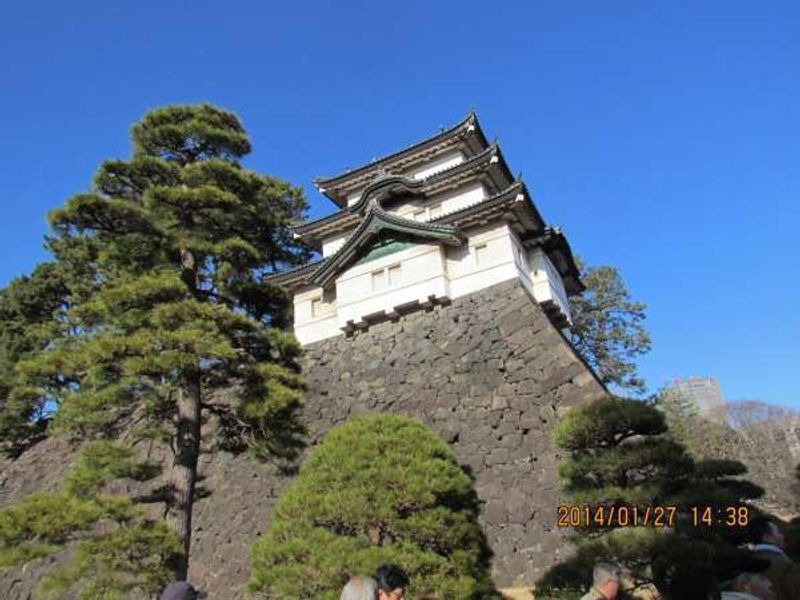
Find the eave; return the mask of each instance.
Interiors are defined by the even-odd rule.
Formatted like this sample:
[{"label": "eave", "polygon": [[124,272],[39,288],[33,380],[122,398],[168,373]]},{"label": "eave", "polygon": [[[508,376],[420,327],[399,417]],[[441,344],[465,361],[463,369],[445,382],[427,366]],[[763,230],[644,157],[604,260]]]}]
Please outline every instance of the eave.
[{"label": "eave", "polygon": [[318,177],[313,181],[320,191],[340,207],[346,207],[348,195],[365,186],[380,172],[398,174],[420,164],[424,163],[453,149],[460,148],[470,157],[483,151],[489,144],[480,126],[475,112],[471,111],[464,119],[453,127],[401,150],[383,157],[368,164],[333,177]]},{"label": "eave", "polygon": [[482,201],[444,215],[432,222],[438,224],[451,224],[462,229],[466,227],[484,224],[513,213],[517,221],[529,232],[538,233],[543,231],[545,227],[544,222],[531,200],[524,183],[520,181],[516,181],[500,192]]},{"label": "eave", "polygon": [[559,272],[568,295],[574,295],[582,292],[585,288],[580,279],[580,274],[567,239],[558,228],[547,227],[532,201],[523,182],[517,181],[502,192],[484,201],[443,216],[436,220],[436,224],[451,224],[463,231],[469,227],[487,224],[501,219],[507,222],[526,248],[538,247],[543,250]]},{"label": "eave", "polygon": [[418,222],[385,212],[374,203],[366,218],[348,212],[348,217],[361,222],[357,229],[340,250],[334,255],[279,274],[269,275],[265,280],[291,291],[306,285],[329,285],[333,277],[359,257],[359,250],[381,231],[388,230],[413,236],[423,240],[434,240],[441,243],[458,244],[465,229],[502,220],[508,223],[526,248],[541,248],[548,256],[562,278],[567,294],[571,296],[582,292],[585,288],[580,279],[580,274],[567,239],[559,229],[547,227],[531,199],[526,187],[522,181],[516,181],[501,192],[483,201],[447,214],[429,223]]},{"label": "eave", "polygon": [[291,292],[298,287],[309,284],[309,278],[318,268],[326,262],[327,258],[323,258],[279,273],[273,273],[265,276],[264,281],[271,284],[279,286]]},{"label": "eave", "polygon": [[569,297],[583,292],[586,288],[580,278],[580,272],[573,255],[569,243],[559,228],[547,227],[543,235],[529,240],[530,245],[541,248],[546,254],[558,271],[563,281],[565,290]]},{"label": "eave", "polygon": [[412,237],[425,241],[432,241],[453,245],[461,245],[463,238],[458,229],[450,225],[419,222],[390,214],[382,210],[374,201],[370,206],[363,221],[340,249],[320,266],[308,280],[311,284],[323,287],[328,287],[339,273],[357,259],[370,242],[384,232],[388,232]]},{"label": "eave", "polygon": [[293,231],[308,244],[319,249],[322,238],[351,229],[360,219],[353,213],[362,212],[372,198],[380,202],[390,201],[392,195],[427,197],[451,189],[457,188],[476,179],[481,180],[487,187],[490,193],[497,193],[507,188],[513,181],[513,177],[497,143],[489,145],[485,150],[466,161],[421,180],[410,179],[402,176],[388,176],[380,177],[367,186],[358,202],[334,214],[295,227]]}]

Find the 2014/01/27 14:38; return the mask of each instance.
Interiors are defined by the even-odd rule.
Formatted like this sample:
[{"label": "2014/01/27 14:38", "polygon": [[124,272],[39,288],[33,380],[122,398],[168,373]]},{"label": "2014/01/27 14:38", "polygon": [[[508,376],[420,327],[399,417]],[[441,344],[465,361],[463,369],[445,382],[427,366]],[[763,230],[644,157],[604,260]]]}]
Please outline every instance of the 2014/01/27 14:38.
[{"label": "2014/01/27 14:38", "polygon": [[[593,507],[582,505],[560,505],[558,509],[557,527],[673,527],[679,512],[679,507],[672,505],[639,507],[635,506],[601,505]],[[732,505],[723,507],[707,506],[687,506],[686,511],[690,524],[694,527],[724,526],[729,527],[746,527],[749,521],[749,507],[742,505]]]}]

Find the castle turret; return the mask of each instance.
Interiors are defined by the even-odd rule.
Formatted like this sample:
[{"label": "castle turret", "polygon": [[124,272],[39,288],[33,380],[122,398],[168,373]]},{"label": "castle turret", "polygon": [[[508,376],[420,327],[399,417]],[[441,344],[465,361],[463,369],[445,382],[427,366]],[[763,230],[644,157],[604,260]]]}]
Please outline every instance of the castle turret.
[{"label": "castle turret", "polygon": [[332,215],[296,226],[294,234],[321,253],[321,258],[302,267],[271,276],[270,281],[291,292],[294,300],[294,330],[303,345],[368,328],[376,323],[451,300],[512,279],[518,279],[530,296],[540,304],[557,328],[571,325],[568,297],[583,290],[568,242],[559,230],[546,225],[523,182],[513,177],[497,143],[489,144],[473,111],[457,125],[405,149],[338,176],[314,180],[319,190],[340,208]]}]

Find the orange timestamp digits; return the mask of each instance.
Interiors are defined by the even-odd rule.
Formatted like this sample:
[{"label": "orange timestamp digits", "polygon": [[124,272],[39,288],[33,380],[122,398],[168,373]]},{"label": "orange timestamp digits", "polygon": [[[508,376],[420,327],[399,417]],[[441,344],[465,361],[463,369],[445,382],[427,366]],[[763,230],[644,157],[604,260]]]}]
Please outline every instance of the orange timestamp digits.
[{"label": "orange timestamp digits", "polygon": [[745,505],[733,505],[731,506],[718,507],[710,506],[691,506],[689,509],[692,519],[692,525],[695,527],[711,527],[715,526],[738,527],[746,527],[749,522],[749,507]]},{"label": "orange timestamp digits", "polygon": [[634,506],[616,505],[608,506],[600,505],[595,507],[576,505],[560,505],[558,509],[557,527],[652,527],[656,528],[673,527],[678,510],[678,506],[650,506],[638,507]]}]

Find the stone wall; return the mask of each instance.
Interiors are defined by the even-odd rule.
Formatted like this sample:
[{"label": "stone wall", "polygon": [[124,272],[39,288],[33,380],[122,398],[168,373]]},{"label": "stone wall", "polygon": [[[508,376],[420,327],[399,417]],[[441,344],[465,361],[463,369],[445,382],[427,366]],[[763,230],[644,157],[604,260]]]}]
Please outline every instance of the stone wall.
[{"label": "stone wall", "polygon": [[[494,553],[493,571],[499,587],[531,583],[566,550],[562,535],[554,526],[558,499],[556,476],[557,453],[551,442],[552,428],[565,409],[601,394],[603,388],[517,281],[510,281],[458,299],[450,304],[378,324],[350,338],[339,336],[307,346],[304,367],[309,386],[303,417],[309,428],[312,448],[330,428],[355,414],[372,411],[388,411],[418,417],[453,446],[459,460],[472,473],[482,506],[481,522]],[[269,465],[259,464],[243,456],[208,454],[201,461],[202,486],[210,493],[196,503],[190,579],[204,585],[214,599],[242,598],[238,590],[249,574],[249,547],[268,527],[272,506],[289,481]],[[12,502],[36,489],[52,489],[74,461],[74,451],[58,440],[46,440],[12,463],[0,464],[0,505]],[[0,598],[27,599],[44,569],[64,557],[56,557],[25,569],[0,574]]]},{"label": "stone wall", "polygon": [[471,471],[482,506],[481,522],[494,554],[493,571],[497,585],[530,584],[563,552],[563,537],[554,527],[558,494],[556,476],[557,453],[551,441],[552,429],[563,410],[602,394],[603,387],[515,279],[456,300],[450,305],[408,315],[395,322],[385,321],[351,338],[337,337],[308,346],[305,360],[309,389],[306,413],[317,442],[331,426],[361,412],[389,411],[418,417],[451,444],[460,462]]}]

